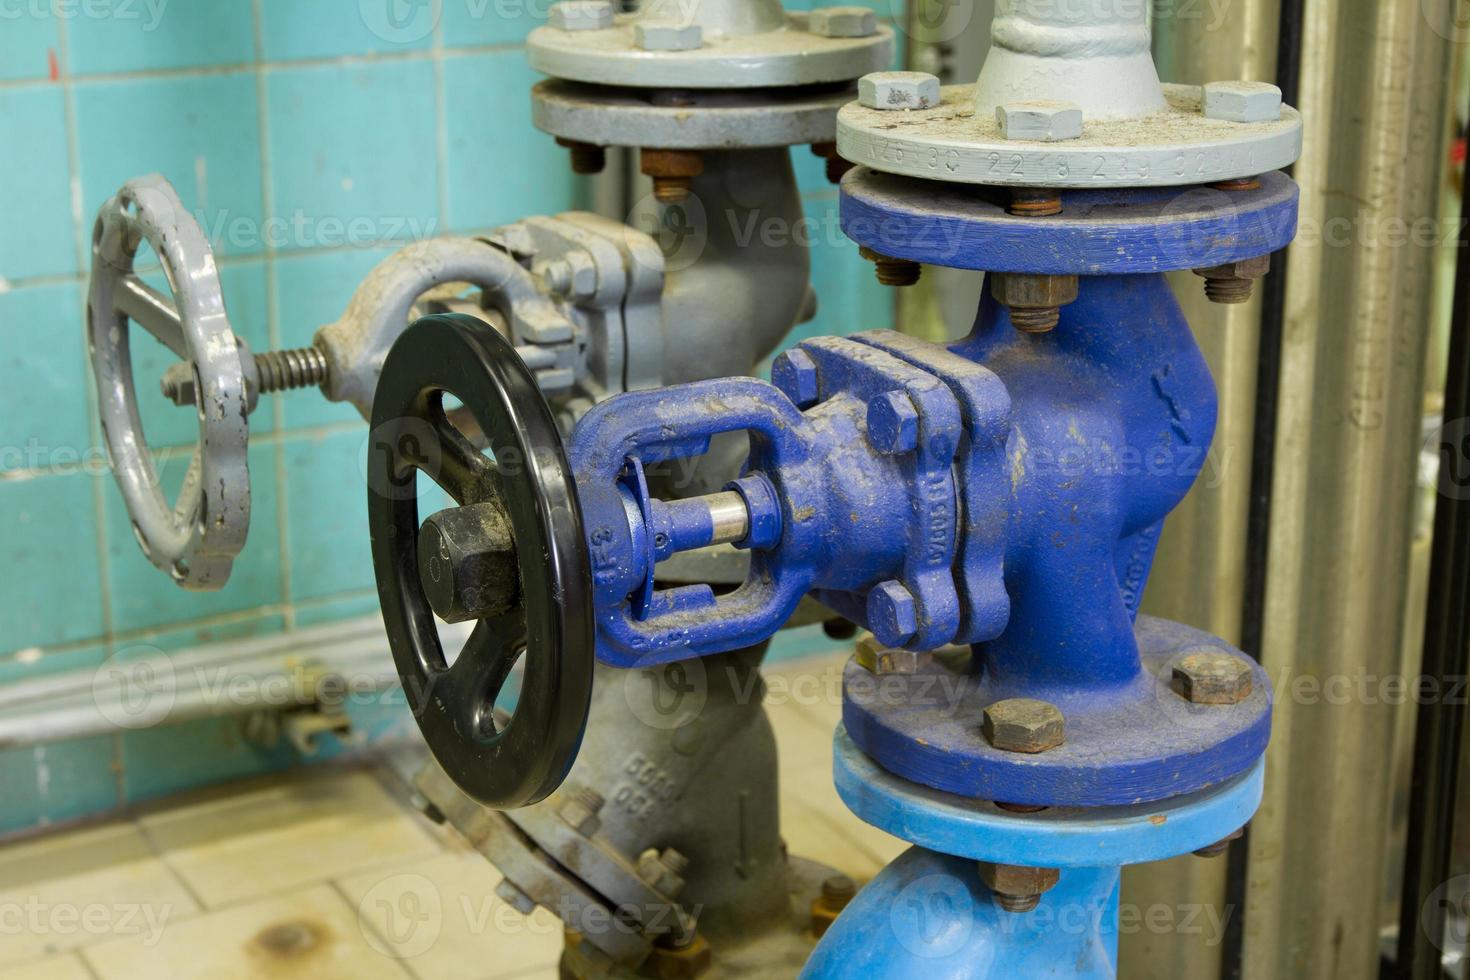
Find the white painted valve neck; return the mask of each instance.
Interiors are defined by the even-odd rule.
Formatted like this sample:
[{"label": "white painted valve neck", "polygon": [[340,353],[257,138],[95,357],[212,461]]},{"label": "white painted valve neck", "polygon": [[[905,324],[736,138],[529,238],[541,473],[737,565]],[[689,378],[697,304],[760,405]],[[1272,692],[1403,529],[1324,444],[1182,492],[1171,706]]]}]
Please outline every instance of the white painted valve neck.
[{"label": "white painted valve neck", "polygon": [[671,21],[683,25],[698,24],[704,35],[742,36],[779,30],[786,22],[781,0],[643,0],[636,14],[638,21]]}]

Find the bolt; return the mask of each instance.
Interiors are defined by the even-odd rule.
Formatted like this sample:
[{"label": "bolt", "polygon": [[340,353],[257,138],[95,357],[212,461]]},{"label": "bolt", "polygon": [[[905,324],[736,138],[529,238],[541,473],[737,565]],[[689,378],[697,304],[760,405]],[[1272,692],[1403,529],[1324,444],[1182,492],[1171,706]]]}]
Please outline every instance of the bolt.
[{"label": "bolt", "polygon": [[456,623],[495,615],[511,608],[519,592],[519,573],[513,537],[507,519],[497,504],[485,502],[440,511],[427,519],[420,530],[417,545],[418,572],[422,588],[434,612],[447,623]]},{"label": "bolt", "polygon": [[1059,869],[1037,868],[979,862],[980,877],[985,885],[994,895],[998,904],[1006,911],[1014,913],[1026,913],[1036,908],[1042,895],[1056,885],[1059,879]]},{"label": "bolt", "polygon": [[918,629],[916,604],[910,591],[898,581],[890,580],[880,584],[870,592],[867,601],[868,626],[879,640],[889,647],[899,647],[911,639]]},{"label": "bolt", "polygon": [[533,898],[522,890],[508,879],[502,879],[496,888],[496,895],[508,905],[524,915],[531,915],[535,910],[537,904]]},{"label": "bolt", "polygon": [[698,49],[702,46],[702,29],[700,25],[671,20],[648,20],[635,23],[634,36],[636,46],[645,51],[682,51]]},{"label": "bolt", "polygon": [[853,169],[856,165],[842,157],[837,151],[836,144],[831,142],[811,144],[813,154],[825,160],[825,174],[828,181],[833,184],[838,184],[846,173]]},{"label": "bolt", "polygon": [[867,413],[867,428],[869,441],[879,453],[894,455],[913,451],[918,445],[919,419],[916,407],[908,394],[900,389],[883,393],[869,401]]},{"label": "bolt", "polygon": [[601,825],[599,814],[605,803],[604,797],[588,786],[576,790],[563,800],[557,811],[560,817],[570,826],[584,837],[590,837],[596,834]]},{"label": "bolt", "polygon": [[874,12],[868,8],[853,6],[820,7],[809,14],[808,28],[811,33],[828,38],[859,38],[873,36],[877,31],[877,20]]},{"label": "bolt", "polygon": [[810,910],[812,931],[815,937],[821,938],[840,914],[850,903],[857,893],[856,884],[852,879],[844,875],[833,875],[822,882],[820,894],[813,902]]},{"label": "bolt", "polygon": [[647,967],[657,980],[690,980],[701,975],[708,970],[712,962],[712,951],[707,940],[696,932],[668,933],[656,939],[647,962]]},{"label": "bolt", "polygon": [[671,898],[677,895],[685,883],[682,873],[687,870],[688,862],[683,855],[672,849],[667,849],[661,853],[657,849],[649,848],[641,853],[637,862],[637,872],[640,878],[661,894]]},{"label": "bolt", "polygon": [[860,256],[875,263],[875,268],[878,281],[885,286],[903,287],[916,285],[922,276],[922,266],[916,261],[890,257],[877,252],[866,246],[861,246],[859,250]]},{"label": "bolt", "polygon": [[807,351],[794,347],[779,356],[772,363],[771,380],[798,409],[804,410],[819,402],[819,374],[816,364]]},{"label": "bolt", "polygon": [[[329,369],[325,354],[314,347],[268,352],[252,355],[258,387],[257,394],[266,394],[321,385],[327,380]],[[178,406],[194,404],[196,399],[193,368],[187,364],[174,364],[166,371],[161,381],[161,389],[164,396]]]},{"label": "bolt", "polygon": [[1075,301],[1078,295],[1079,279],[1074,275],[1021,274],[1017,273],[995,273],[990,276],[992,296],[1008,308],[1013,326],[1019,331],[1027,333],[1043,333],[1055,328],[1059,323],[1061,307]]},{"label": "bolt", "polygon": [[912,674],[917,670],[918,654],[913,651],[883,646],[872,634],[866,634],[856,645],[854,658],[859,666],[878,676],[889,674]]},{"label": "bolt", "polygon": [[1192,703],[1226,705],[1236,704],[1246,699],[1253,692],[1252,667],[1241,658],[1223,651],[1202,651],[1185,655],[1173,667],[1173,678],[1181,695]]},{"label": "bolt", "polygon": [[1013,215],[1027,217],[1042,217],[1060,214],[1063,208],[1060,192],[1054,189],[1017,187],[1010,190],[1011,198],[1007,211]]},{"label": "bolt", "polygon": [[1262,186],[1258,176],[1236,178],[1217,182],[1209,185],[1215,189],[1231,192],[1258,190]]},{"label": "bolt", "polygon": [[667,204],[679,203],[687,199],[692,189],[694,177],[704,173],[703,155],[698,151],[643,148],[640,153],[641,172],[653,179],[655,196],[658,201]]},{"label": "bolt", "polygon": [[1210,858],[1221,856],[1227,852],[1231,843],[1243,836],[1244,828],[1240,828],[1223,839],[1193,852],[1197,857]]},{"label": "bolt", "polygon": [[1245,81],[1210,82],[1203,86],[1203,102],[1204,114],[1208,118],[1240,123],[1259,123],[1279,120],[1282,112],[1282,93],[1278,87],[1269,83]]},{"label": "bolt", "polygon": [[994,748],[1004,751],[1032,754],[1045,752],[1064,744],[1065,715],[1053,704],[1035,699],[1016,698],[995,702],[984,710],[982,730],[986,739]]},{"label": "bolt", "polygon": [[1083,132],[1083,117],[1081,108],[1073,103],[1049,100],[1033,100],[997,105],[996,114],[1003,138],[1009,140],[1045,142],[1062,141],[1080,138]]},{"label": "bolt", "polygon": [[941,103],[940,84],[937,76],[922,72],[888,71],[868,74],[859,79],[859,101],[862,106],[877,110],[903,110],[928,109]]},{"label": "bolt", "polygon": [[1253,258],[1236,261],[1205,269],[1194,269],[1195,274],[1204,278],[1206,295],[1211,302],[1222,304],[1239,304],[1247,302],[1251,298],[1254,281],[1269,272],[1271,260],[1269,254]]},{"label": "bolt", "polygon": [[614,8],[612,3],[607,0],[568,0],[568,2],[555,3],[549,10],[549,23],[551,27],[567,31],[596,30],[611,27],[614,23]]},{"label": "bolt", "polygon": [[591,175],[601,173],[606,165],[606,153],[604,147],[579,141],[556,137],[556,143],[570,151],[571,166],[574,173],[581,175]]}]

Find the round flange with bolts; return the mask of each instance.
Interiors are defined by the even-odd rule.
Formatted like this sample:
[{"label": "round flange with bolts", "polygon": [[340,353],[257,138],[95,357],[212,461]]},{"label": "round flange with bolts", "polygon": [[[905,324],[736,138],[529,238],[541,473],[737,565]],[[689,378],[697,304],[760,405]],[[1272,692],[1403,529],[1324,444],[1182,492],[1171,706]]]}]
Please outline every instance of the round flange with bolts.
[{"label": "round flange with bolts", "polygon": [[[186,589],[221,589],[247,537],[251,510],[247,466],[248,419],[253,393],[225,308],[216,266],[202,230],[164,178],[154,175],[128,182],[100,211],[92,234],[92,270],[87,312],[89,345],[104,439],[111,467],[124,496],[134,534],[148,559]],[[141,325],[184,362],[199,424],[199,441],[177,500],[171,506],[165,498],[152,455],[148,450],[139,413],[130,350],[129,321]],[[163,264],[172,296],[153,291],[134,273],[134,259],[145,241]]]},{"label": "round flange with bolts", "polygon": [[[413,714],[435,759],[466,794],[486,806],[508,810],[548,796],[564,780],[580,744],[590,702],[593,650],[590,556],[575,490],[556,425],[534,379],[507,340],[472,317],[445,313],[420,319],[397,340],[384,363],[373,408],[374,453],[368,462],[368,519],[375,574],[392,652]],[[435,624],[435,615],[478,619],[476,626],[452,666],[445,659]],[[432,516],[421,531],[415,477],[420,472],[436,482],[459,506]],[[450,422],[443,407],[446,392],[458,397],[480,426],[494,459],[483,454]],[[520,694],[508,721],[495,717],[494,704],[518,660],[525,662]],[[487,587],[460,588],[453,567],[488,564],[500,570]],[[431,582],[436,566],[449,586]]]},{"label": "round flange with bolts", "polygon": [[532,31],[526,42],[531,67],[552,77],[596,84],[641,88],[732,89],[811,85],[848,81],[885,67],[892,59],[894,36],[892,29],[877,23],[872,11],[864,8],[829,8],[821,14],[782,11],[779,2],[739,0],[697,0],[679,5],[648,3],[636,14],[618,14],[607,0],[586,0],[578,3],[553,5],[548,24]]}]

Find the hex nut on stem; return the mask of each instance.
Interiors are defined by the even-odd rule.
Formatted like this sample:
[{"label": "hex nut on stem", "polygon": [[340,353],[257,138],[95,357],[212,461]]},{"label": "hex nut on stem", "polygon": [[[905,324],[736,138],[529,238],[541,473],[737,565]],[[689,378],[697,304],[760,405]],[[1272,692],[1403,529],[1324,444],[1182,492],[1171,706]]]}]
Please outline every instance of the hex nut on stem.
[{"label": "hex nut on stem", "polygon": [[986,886],[994,895],[998,904],[1006,911],[1014,913],[1029,912],[1036,908],[1042,895],[1058,883],[1060,874],[1059,869],[1037,868],[979,862],[980,877]]},{"label": "hex nut on stem", "polygon": [[1196,704],[1228,705],[1237,704],[1249,697],[1253,688],[1252,667],[1240,657],[1223,651],[1201,651],[1184,656],[1173,667],[1173,679],[1181,696]]},{"label": "hex nut on stem", "polygon": [[1043,333],[1054,329],[1059,322],[1061,307],[1078,299],[1079,279],[1074,275],[1058,275],[1003,273],[995,273],[990,276],[992,296],[1009,310],[1012,322],[1017,330],[1028,333]]},{"label": "hex nut on stem", "polygon": [[998,750],[1031,754],[1046,752],[1063,744],[1065,740],[1065,719],[1059,708],[1047,702],[1025,698],[1016,698],[995,702],[984,710],[982,731],[988,742]]},{"label": "hex nut on stem", "polygon": [[859,101],[862,106],[882,111],[927,109],[938,105],[941,99],[939,78],[934,75],[922,72],[891,71],[871,73],[859,79]]}]

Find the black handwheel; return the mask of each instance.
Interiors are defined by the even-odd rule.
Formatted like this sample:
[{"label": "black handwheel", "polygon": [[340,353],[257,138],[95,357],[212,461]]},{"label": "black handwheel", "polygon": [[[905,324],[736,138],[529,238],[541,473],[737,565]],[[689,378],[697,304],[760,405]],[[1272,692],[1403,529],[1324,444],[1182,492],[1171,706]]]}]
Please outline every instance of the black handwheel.
[{"label": "black handwheel", "polygon": [[[508,342],[486,324],[466,316],[445,313],[419,319],[396,341],[385,362],[375,394],[368,465],[368,515],[378,592],[392,651],[409,705],[434,757],[460,788],[483,805],[504,810],[537,802],[553,792],[566,776],[578,750],[589,710],[594,654],[590,561],[572,475],[554,419],[533,377]],[[420,526],[415,472],[424,472],[460,505],[432,516]],[[491,459],[479,450],[449,421],[444,406],[446,392],[458,398],[484,433]],[[434,620],[436,613],[447,622],[477,620],[459,656],[447,665]],[[494,702],[522,654],[526,663],[516,708],[508,720],[495,718]]]}]

